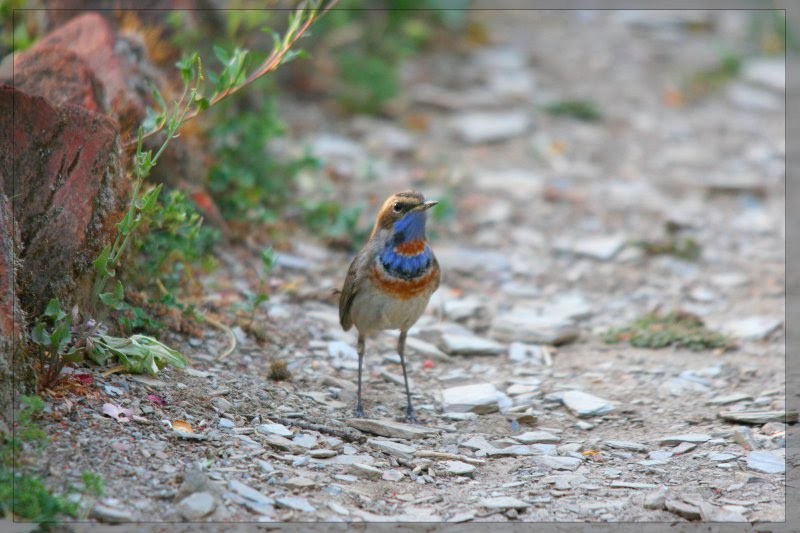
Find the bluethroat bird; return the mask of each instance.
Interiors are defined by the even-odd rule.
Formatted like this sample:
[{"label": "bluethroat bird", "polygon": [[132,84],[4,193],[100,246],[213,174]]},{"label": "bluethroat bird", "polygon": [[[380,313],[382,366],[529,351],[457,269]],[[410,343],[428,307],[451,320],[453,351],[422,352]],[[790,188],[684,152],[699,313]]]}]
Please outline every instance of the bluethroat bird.
[{"label": "bluethroat bird", "polygon": [[410,396],[404,354],[407,332],[423,313],[432,294],[440,284],[440,267],[426,239],[425,231],[427,210],[436,205],[437,201],[426,201],[421,192],[407,191],[392,195],[383,203],[368,241],[351,263],[340,295],[339,308],[340,324],[346,332],[354,325],[358,331],[357,351],[359,359],[358,372],[358,390],[355,417],[364,417],[361,395],[362,370],[365,348],[365,339],[383,330],[400,329],[397,351],[400,357],[407,398],[406,417],[408,421],[417,422]]}]

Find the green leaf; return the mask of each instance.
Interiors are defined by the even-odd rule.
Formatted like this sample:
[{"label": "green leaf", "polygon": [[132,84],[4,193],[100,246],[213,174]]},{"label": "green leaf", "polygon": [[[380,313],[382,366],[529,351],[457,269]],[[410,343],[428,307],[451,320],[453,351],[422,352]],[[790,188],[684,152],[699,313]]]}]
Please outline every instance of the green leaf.
[{"label": "green leaf", "polygon": [[44,315],[50,318],[54,321],[60,320],[66,317],[66,313],[61,310],[59,301],[56,299],[51,299],[48,304],[44,312]]},{"label": "green leaf", "polygon": [[39,321],[34,327],[31,332],[31,340],[35,343],[41,346],[50,346],[50,337],[49,333],[45,329],[45,324]]},{"label": "green leaf", "polygon": [[106,245],[101,252],[97,259],[93,263],[98,276],[105,277],[113,277],[114,273],[108,270],[109,262],[109,258],[111,251],[111,245]]},{"label": "green leaf", "polygon": [[217,59],[224,65],[228,65],[230,61],[230,56],[226,50],[220,46],[214,44],[213,51]]}]

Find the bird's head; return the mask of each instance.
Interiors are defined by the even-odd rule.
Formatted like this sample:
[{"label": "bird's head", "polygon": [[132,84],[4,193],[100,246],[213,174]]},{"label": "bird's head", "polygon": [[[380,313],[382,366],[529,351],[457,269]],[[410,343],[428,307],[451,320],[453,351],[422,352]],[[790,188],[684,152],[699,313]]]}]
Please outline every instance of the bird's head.
[{"label": "bird's head", "polygon": [[380,210],[372,233],[372,237],[381,232],[393,235],[401,241],[424,238],[425,233],[426,211],[439,203],[435,201],[426,201],[423,195],[416,191],[407,191],[394,194],[385,200]]}]

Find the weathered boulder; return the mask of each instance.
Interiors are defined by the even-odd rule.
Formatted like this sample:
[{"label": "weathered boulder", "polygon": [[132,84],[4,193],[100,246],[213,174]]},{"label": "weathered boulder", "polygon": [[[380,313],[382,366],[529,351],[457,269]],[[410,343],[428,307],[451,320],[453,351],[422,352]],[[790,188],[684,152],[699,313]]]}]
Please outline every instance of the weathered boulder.
[{"label": "weathered boulder", "polygon": [[83,308],[88,305],[94,274],[93,261],[114,233],[114,224],[120,219],[127,202],[129,185],[120,165],[119,136],[112,121],[105,116],[74,105],[52,106],[44,98],[28,95],[3,84],[0,88],[0,146],[11,146],[10,150],[0,150],[0,183],[3,192],[13,200],[13,214],[19,229],[22,246],[17,258],[22,262],[17,278],[17,293],[23,308],[31,317],[40,314],[51,297],[60,298],[63,306],[76,303]]}]

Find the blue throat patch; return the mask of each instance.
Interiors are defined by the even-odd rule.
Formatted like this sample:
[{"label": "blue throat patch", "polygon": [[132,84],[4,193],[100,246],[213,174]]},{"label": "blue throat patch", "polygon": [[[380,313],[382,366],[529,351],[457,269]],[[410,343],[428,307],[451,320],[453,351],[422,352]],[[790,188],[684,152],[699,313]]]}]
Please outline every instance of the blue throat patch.
[{"label": "blue throat patch", "polygon": [[421,253],[411,256],[404,256],[395,252],[394,248],[399,245],[408,242],[420,240],[425,241],[425,228],[426,216],[424,212],[416,211],[408,214],[394,224],[394,233],[392,238],[388,240],[380,256],[380,260],[385,270],[391,275],[406,279],[412,279],[422,274],[431,265],[431,248],[426,244],[424,249]]}]

